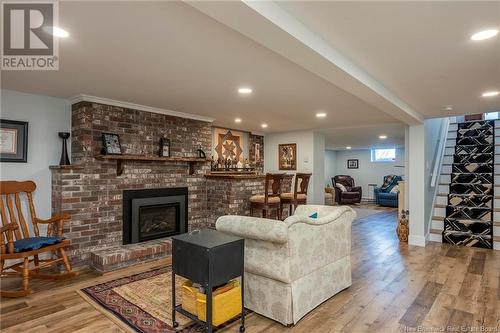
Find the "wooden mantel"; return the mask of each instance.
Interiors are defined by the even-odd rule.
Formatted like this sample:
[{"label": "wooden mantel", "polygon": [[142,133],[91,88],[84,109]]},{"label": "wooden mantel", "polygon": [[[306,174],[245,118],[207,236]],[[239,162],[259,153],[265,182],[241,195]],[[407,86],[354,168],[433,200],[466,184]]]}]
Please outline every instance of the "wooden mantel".
[{"label": "wooden mantel", "polygon": [[189,166],[189,173],[190,175],[194,174],[194,163],[204,163],[210,161],[206,158],[188,157],[161,157],[157,156],[135,155],[97,155],[96,157],[97,159],[108,160],[116,161],[117,171],[117,176],[122,175],[123,171],[123,161],[147,161],[170,162],[187,162]]}]

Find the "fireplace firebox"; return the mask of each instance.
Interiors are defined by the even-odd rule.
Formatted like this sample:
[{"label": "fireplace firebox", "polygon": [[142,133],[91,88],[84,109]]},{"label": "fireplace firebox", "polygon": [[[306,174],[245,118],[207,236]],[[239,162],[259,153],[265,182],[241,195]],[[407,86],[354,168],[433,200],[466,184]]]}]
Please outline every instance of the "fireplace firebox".
[{"label": "fireplace firebox", "polygon": [[187,227],[188,205],[187,200],[188,190],[185,186],[181,188],[170,188],[135,190],[126,190],[123,194],[123,244],[128,244],[137,243],[180,234],[187,232]]}]

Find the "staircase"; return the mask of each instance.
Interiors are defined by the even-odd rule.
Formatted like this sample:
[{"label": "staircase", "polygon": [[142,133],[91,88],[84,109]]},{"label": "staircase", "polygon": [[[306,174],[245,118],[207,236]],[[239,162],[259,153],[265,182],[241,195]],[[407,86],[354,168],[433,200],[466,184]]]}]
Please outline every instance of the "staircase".
[{"label": "staircase", "polygon": [[[500,249],[500,181],[500,163],[496,164],[495,160],[500,162],[500,138],[495,139],[495,135],[500,135],[500,121],[493,121],[476,121],[450,124],[440,178],[438,193],[435,200],[431,231],[430,240],[465,246]],[[494,145],[497,140],[499,146]],[[496,126],[499,130],[495,131]]]}]

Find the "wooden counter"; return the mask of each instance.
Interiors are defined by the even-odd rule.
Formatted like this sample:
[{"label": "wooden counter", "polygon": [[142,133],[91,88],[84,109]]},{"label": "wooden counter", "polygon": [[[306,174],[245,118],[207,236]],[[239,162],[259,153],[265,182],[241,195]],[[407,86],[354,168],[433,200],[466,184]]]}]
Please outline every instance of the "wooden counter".
[{"label": "wooden counter", "polygon": [[262,174],[251,173],[241,172],[232,172],[234,173],[229,172],[225,173],[226,172],[212,172],[205,175],[206,178],[225,179],[264,179],[266,175]]}]

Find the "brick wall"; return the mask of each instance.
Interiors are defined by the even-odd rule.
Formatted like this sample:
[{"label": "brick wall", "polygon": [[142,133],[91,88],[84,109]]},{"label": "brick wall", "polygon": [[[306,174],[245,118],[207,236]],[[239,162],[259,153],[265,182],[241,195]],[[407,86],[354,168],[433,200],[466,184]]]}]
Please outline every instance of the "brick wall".
[{"label": "brick wall", "polygon": [[122,190],[131,189],[172,187],[189,187],[189,204],[188,221],[190,229],[208,226],[207,216],[206,183],[204,175],[210,168],[209,163],[196,163],[194,175],[189,175],[187,162],[170,162],[128,161],[124,162],[124,173],[119,177],[116,173],[116,162],[101,160],[95,157],[101,152],[101,133],[106,132],[119,134],[123,154],[152,155],[158,156],[160,137],[171,139],[171,156],[196,156],[196,151],[199,146],[206,152],[210,152],[211,140],[211,124],[206,122],[88,102],[81,102],[72,106],[72,167],[52,167],[53,211],[72,213],[72,218],[65,230],[65,235],[72,243],[69,253],[70,259],[75,266],[89,264],[90,252],[99,249],[122,244]]}]

